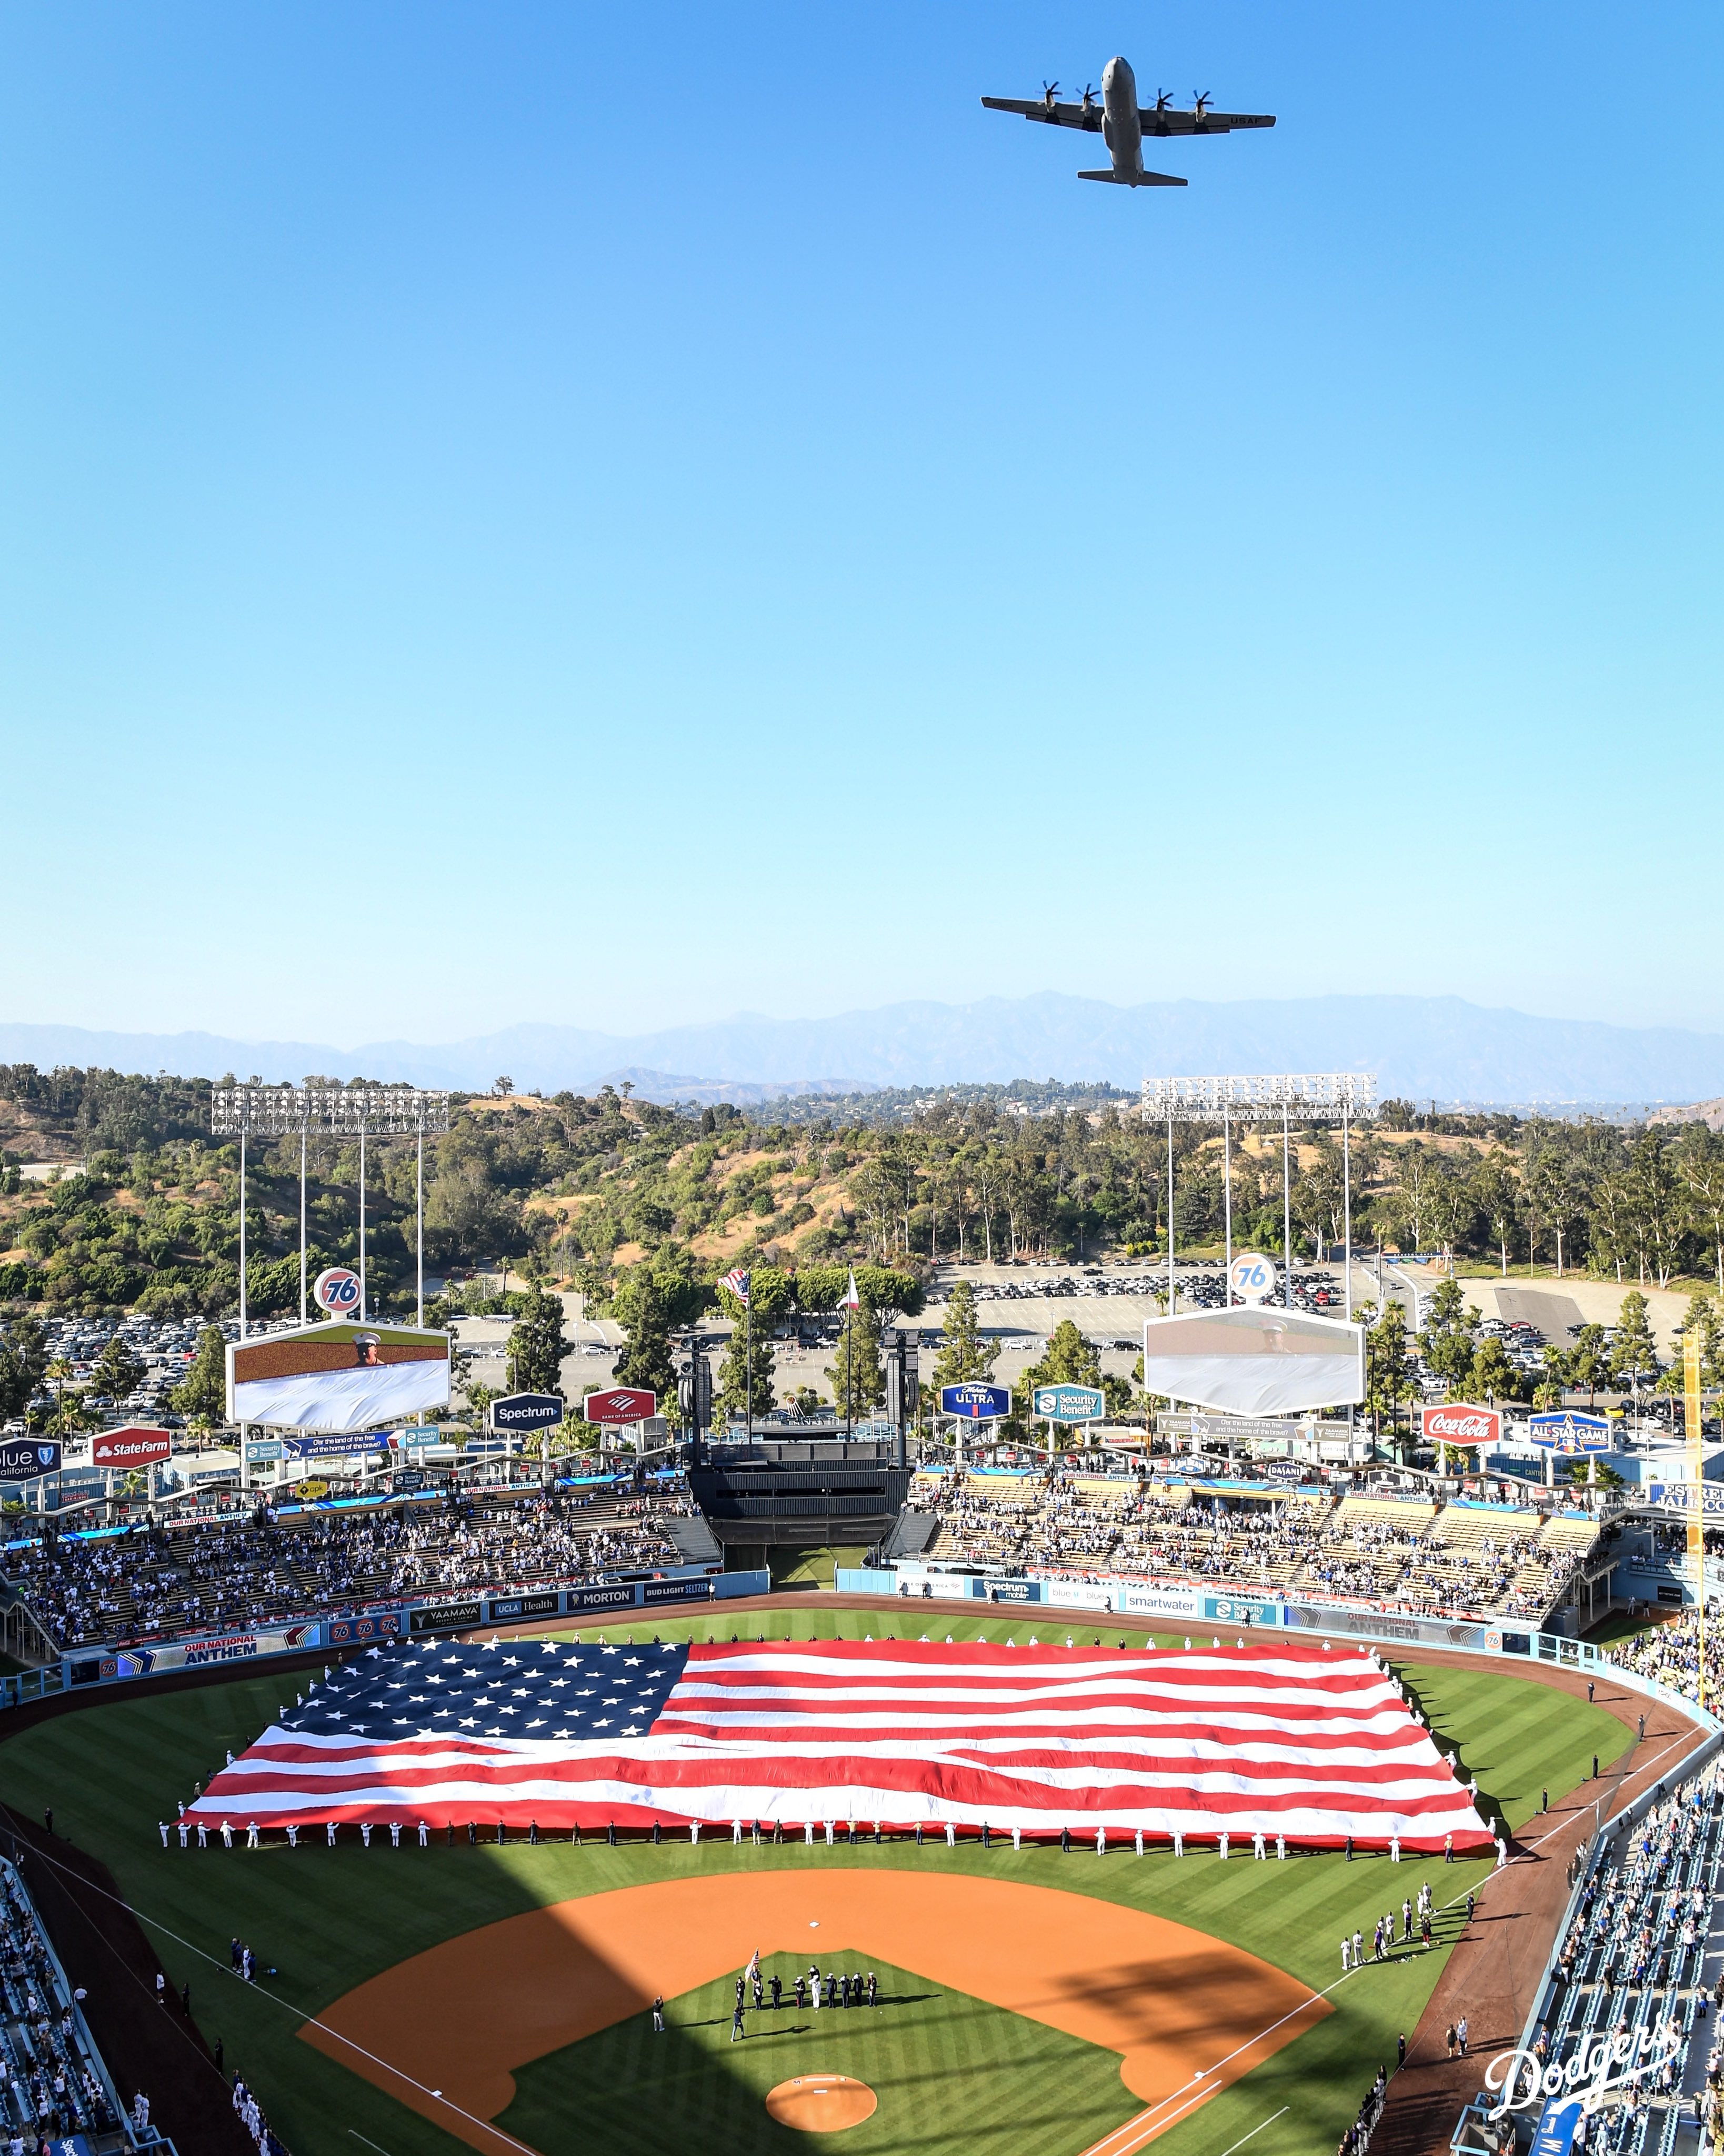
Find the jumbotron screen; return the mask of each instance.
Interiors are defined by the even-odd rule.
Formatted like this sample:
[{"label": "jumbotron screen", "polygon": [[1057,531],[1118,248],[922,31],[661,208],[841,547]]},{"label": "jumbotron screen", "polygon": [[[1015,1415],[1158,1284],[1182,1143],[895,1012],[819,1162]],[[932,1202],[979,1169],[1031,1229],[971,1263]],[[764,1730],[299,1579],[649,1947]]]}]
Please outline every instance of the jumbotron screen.
[{"label": "jumbotron screen", "polygon": [[229,1345],[227,1350],[227,1412],[232,1421],[316,1431],[357,1432],[448,1407],[450,1396],[450,1342],[446,1333],[403,1327],[335,1322]]}]

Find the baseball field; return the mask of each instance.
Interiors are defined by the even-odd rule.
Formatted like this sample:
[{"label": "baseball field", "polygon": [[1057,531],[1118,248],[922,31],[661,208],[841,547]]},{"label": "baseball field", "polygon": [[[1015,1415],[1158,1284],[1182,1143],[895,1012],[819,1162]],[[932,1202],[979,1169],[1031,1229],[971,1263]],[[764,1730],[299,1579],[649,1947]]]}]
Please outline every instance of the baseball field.
[{"label": "baseball field", "polygon": [[[1058,1847],[770,1845],[509,1842],[342,1843],[163,1851],[157,1827],[304,1686],[304,1675],[264,1672],[157,1697],[121,1697],[34,1725],[0,1746],[0,1798],[55,1827],[109,1866],[205,2032],[254,2086],[295,2156],[551,2155],[698,2146],[706,2156],[824,2148],[867,2156],[1128,2156],[1152,2140],[1170,2156],[1221,2156],[1247,2140],[1254,2156],[1299,2156],[1334,2146],[1401,2032],[1410,2035],[1459,1933],[1470,1888],[1489,1915],[1489,1863],[1317,1856],[1271,1861]],[[1562,1689],[1415,1656],[1395,1664],[1480,1788],[1480,1810],[1516,1827],[1624,1747],[1621,1723]],[[861,1635],[890,1616],[802,1606],[603,1627],[607,1640]],[[1435,1938],[1342,1978],[1342,1936],[1363,1933],[1429,1879],[1436,1902]],[[736,1979],[755,1949],[784,2003],[748,2012],[733,2037]],[[1033,1624],[941,1614],[958,1639],[1027,1640]],[[875,2004],[832,2005],[829,1978],[873,1974]],[[252,1945],[262,1974],[248,1986],[228,1967],[232,1938]],[[824,2005],[794,2005],[795,1978],[822,1973]],[[664,2030],[652,2028],[653,1996],[664,1998]]]}]

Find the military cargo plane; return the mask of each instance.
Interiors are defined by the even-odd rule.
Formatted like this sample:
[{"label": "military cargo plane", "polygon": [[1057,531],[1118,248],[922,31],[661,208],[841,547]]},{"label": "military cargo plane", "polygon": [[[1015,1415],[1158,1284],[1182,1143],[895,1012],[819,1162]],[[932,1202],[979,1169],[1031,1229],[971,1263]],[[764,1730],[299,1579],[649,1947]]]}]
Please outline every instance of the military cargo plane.
[{"label": "military cargo plane", "polygon": [[1060,101],[1058,82],[1045,83],[1040,100],[1026,100],[983,96],[982,102],[986,108],[1017,114],[1029,121],[1101,134],[1111,159],[1109,168],[1079,171],[1082,179],[1133,187],[1186,186],[1185,178],[1145,170],[1142,157],[1142,138],[1220,135],[1237,130],[1268,128],[1275,125],[1275,116],[1220,112],[1211,109],[1208,93],[1197,94],[1193,109],[1175,107],[1161,90],[1153,106],[1139,106],[1133,71],[1124,57],[1114,56],[1103,69],[1101,103],[1097,104],[1092,86],[1086,85],[1078,103]]}]

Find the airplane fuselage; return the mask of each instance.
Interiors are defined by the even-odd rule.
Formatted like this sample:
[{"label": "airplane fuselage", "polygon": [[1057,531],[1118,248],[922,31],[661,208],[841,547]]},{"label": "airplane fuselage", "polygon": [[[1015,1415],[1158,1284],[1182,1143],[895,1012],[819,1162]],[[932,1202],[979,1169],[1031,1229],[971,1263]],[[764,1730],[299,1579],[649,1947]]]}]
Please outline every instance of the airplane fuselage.
[{"label": "airplane fuselage", "polygon": [[1103,136],[1116,175],[1128,184],[1135,184],[1142,176],[1142,132],[1134,74],[1125,58],[1116,55],[1106,63],[1102,74],[1103,110]]}]

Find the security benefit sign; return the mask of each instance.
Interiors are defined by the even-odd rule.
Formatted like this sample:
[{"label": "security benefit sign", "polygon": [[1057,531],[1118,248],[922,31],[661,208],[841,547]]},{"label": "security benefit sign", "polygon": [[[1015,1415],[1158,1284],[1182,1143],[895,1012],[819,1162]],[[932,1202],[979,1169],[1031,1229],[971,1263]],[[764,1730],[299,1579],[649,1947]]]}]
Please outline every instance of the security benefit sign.
[{"label": "security benefit sign", "polygon": [[940,1411],[945,1414],[972,1419],[1003,1419],[1011,1414],[1011,1395],[1008,1388],[972,1382],[942,1387],[940,1394]]},{"label": "security benefit sign", "polygon": [[1365,1332],[1357,1324],[1268,1306],[1229,1308],[1150,1320],[1144,1326],[1144,1390],[1229,1414],[1260,1415],[1294,1414],[1362,1401],[1365,1392]]},{"label": "security benefit sign", "polygon": [[1081,1424],[1104,1419],[1106,1410],[1105,1395],[1100,1389],[1072,1383],[1036,1387],[1032,1393],[1032,1413],[1036,1418],[1062,1424]]},{"label": "security benefit sign", "polygon": [[367,1430],[449,1407],[451,1342],[442,1332],[338,1321],[228,1345],[227,1353],[227,1412],[229,1421],[306,1430],[341,1433]]}]

